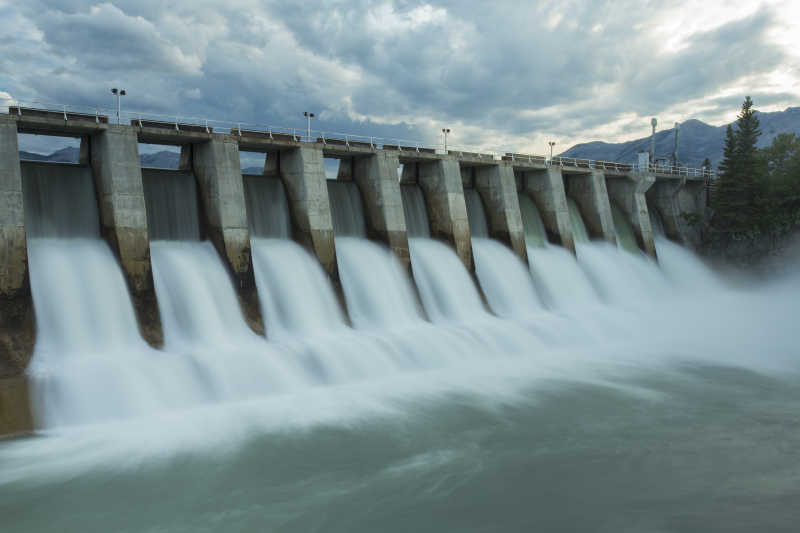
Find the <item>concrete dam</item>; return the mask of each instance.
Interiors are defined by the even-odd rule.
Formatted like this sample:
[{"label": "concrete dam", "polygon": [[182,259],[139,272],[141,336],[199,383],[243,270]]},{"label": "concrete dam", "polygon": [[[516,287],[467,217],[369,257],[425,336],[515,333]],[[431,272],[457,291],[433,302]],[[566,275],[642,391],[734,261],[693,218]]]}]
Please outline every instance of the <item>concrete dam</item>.
[{"label": "concrete dam", "polygon": [[[397,350],[356,362],[358,349],[308,347],[292,352],[300,363],[266,355],[271,345],[324,334],[423,324],[425,342],[445,342],[429,331],[435,325],[484,317],[512,318],[602,299],[604,290],[586,270],[604,271],[618,248],[641,263],[631,269],[657,268],[657,240],[692,248],[699,238],[686,213],[702,218],[707,200],[704,173],[668,171],[659,167],[511,154],[504,156],[328,138],[306,139],[274,132],[234,129],[222,134],[202,125],[135,120],[129,125],[110,124],[106,117],[14,108],[0,120],[0,434],[136,414],[161,405],[177,406],[292,387],[308,375],[325,382],[405,366],[434,364],[398,340]],[[19,160],[19,133],[81,138],[80,161],[73,165]],[[138,143],[180,146],[180,164],[177,170],[141,168]],[[161,356],[199,346],[234,345],[240,358],[236,364],[207,354],[192,362]],[[266,154],[262,174],[242,174],[240,151]],[[336,179],[326,178],[324,158],[340,160]],[[200,369],[208,389],[191,377]],[[613,263],[609,275],[626,268]]]}]

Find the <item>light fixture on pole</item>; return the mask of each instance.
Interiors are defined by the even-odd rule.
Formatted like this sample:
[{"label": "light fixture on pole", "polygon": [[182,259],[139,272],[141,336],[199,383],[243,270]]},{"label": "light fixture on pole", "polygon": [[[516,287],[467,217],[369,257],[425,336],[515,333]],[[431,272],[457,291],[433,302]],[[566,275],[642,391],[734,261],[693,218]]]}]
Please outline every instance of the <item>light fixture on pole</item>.
[{"label": "light fixture on pole", "polygon": [[442,131],[444,138],[444,150],[446,154],[447,152],[447,135],[452,131],[448,128],[444,128],[440,131]]},{"label": "light fixture on pole", "polygon": [[556,144],[556,142],[554,141],[550,141],[548,142],[550,149],[550,160],[552,160],[553,156],[553,148]]},{"label": "light fixture on pole", "polygon": [[303,113],[307,120],[307,139],[309,142],[311,141],[310,126],[311,119],[315,117],[315,114],[310,112],[305,112]]},{"label": "light fixture on pole", "polygon": [[121,101],[120,103],[121,96],[125,96],[126,92],[124,89],[112,88],[111,91],[117,98],[117,124],[120,124],[121,118]]}]

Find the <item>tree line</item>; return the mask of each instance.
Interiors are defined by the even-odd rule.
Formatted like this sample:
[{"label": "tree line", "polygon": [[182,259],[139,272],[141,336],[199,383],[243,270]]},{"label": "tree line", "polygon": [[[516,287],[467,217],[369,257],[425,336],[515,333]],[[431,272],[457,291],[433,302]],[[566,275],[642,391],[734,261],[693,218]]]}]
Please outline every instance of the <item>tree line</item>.
[{"label": "tree line", "polygon": [[711,230],[737,237],[746,237],[760,234],[786,231],[800,224],[800,137],[792,133],[782,133],[777,135],[770,146],[760,149],[756,145],[761,132],[758,118],[751,99],[748,95],[744,101],[736,123],[727,127],[723,156],[712,200],[713,215],[711,221]]}]

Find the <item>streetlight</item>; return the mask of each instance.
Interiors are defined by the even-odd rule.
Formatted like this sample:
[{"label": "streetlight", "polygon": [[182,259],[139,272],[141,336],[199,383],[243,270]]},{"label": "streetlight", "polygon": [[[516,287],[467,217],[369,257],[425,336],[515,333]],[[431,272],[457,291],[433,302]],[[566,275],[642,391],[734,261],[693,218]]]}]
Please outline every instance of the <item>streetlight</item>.
[{"label": "streetlight", "polygon": [[305,112],[303,113],[307,120],[307,139],[310,143],[311,139],[310,131],[310,125],[311,119],[315,117],[315,114],[310,112]]},{"label": "streetlight", "polygon": [[121,97],[126,95],[126,91],[124,89],[112,88],[111,90],[112,94],[116,95],[117,99],[117,124],[120,124],[121,116],[121,105],[120,101]]},{"label": "streetlight", "polygon": [[447,152],[447,136],[451,131],[452,130],[448,128],[444,128],[441,130],[444,136],[444,150],[446,154]]},{"label": "streetlight", "polygon": [[553,156],[553,148],[556,144],[556,142],[554,141],[550,141],[548,142],[550,149],[550,160],[552,160]]}]

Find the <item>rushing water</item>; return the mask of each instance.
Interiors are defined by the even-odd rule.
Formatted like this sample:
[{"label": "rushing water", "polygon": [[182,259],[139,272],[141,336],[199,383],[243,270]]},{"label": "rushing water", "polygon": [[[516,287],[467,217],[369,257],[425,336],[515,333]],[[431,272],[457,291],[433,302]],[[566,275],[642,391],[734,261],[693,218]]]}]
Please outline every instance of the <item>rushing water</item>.
[{"label": "rushing water", "polygon": [[[244,323],[229,275],[212,245],[200,240],[190,196],[175,195],[178,217],[164,218],[162,239],[151,243],[154,274],[167,342],[165,350],[150,350],[139,337],[124,281],[111,251],[99,237],[85,171],[57,195],[46,170],[26,180],[26,214],[42,232],[29,235],[30,275],[39,328],[32,377],[46,413],[35,438],[0,442],[0,518],[4,531],[595,531],[795,531],[800,517],[800,430],[800,368],[796,321],[800,308],[800,280],[796,276],[736,289],[718,277],[684,247],[657,237],[659,261],[577,236],[578,258],[553,245],[528,247],[535,295],[529,295],[508,247],[487,239],[475,238],[476,265],[487,264],[499,287],[479,279],[489,307],[505,319],[489,314],[470,275],[450,246],[425,237],[426,220],[409,220],[413,276],[425,314],[417,308],[412,284],[385,249],[360,237],[336,235],[342,281],[353,328],[346,326],[328,280],[311,255],[287,239],[285,204],[271,192],[247,192],[276,200],[260,219],[275,233],[253,232],[253,257],[269,339],[257,338]],[[85,204],[90,214],[71,225],[44,218],[47,213],[69,213],[61,203]],[[345,226],[363,224],[363,214],[348,212]],[[403,196],[418,205],[424,198],[405,186]],[[576,233],[580,233],[580,213],[570,208]],[[406,205],[407,218],[425,215]],[[176,232],[197,238],[169,239]],[[36,211],[51,200],[56,207]],[[510,295],[503,286],[520,287]]]}]

